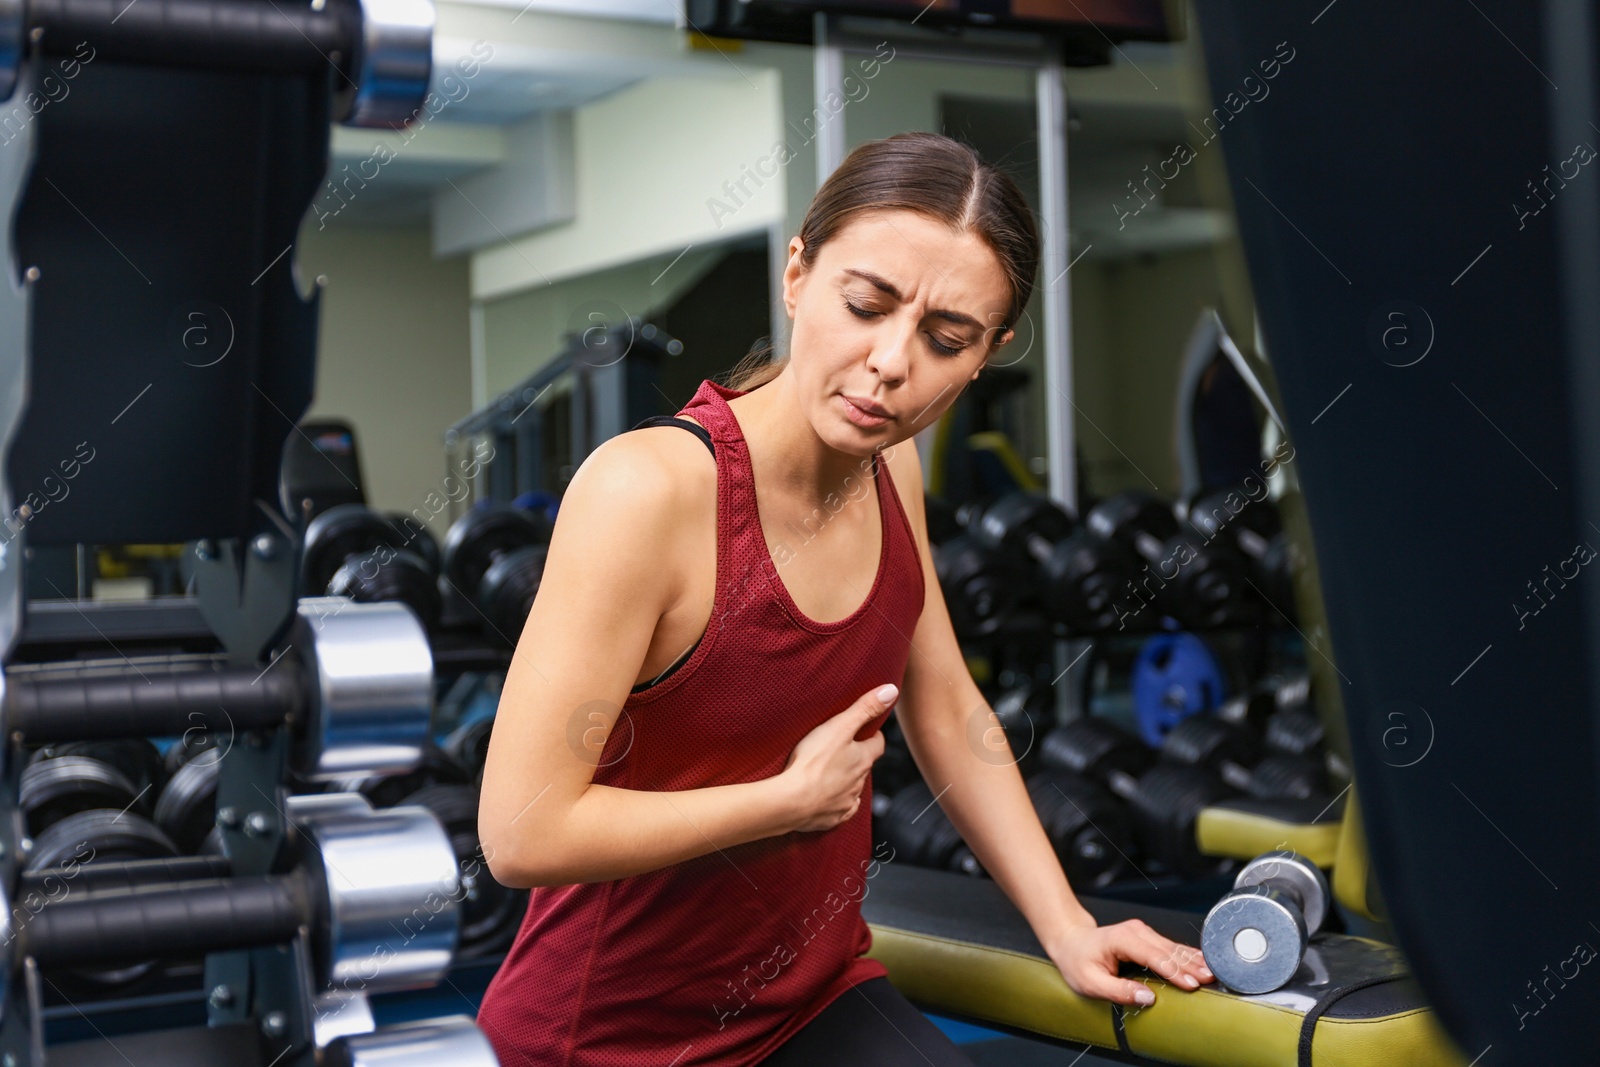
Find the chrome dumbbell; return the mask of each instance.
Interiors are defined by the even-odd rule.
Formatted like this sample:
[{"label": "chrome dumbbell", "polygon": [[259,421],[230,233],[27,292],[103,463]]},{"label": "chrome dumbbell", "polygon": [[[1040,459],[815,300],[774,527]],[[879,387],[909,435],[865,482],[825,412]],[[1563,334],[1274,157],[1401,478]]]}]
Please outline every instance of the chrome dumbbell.
[{"label": "chrome dumbbell", "polygon": [[1222,984],[1241,994],[1269,993],[1288,983],[1300,966],[1310,937],[1321,928],[1330,907],[1329,887],[1321,870],[1305,857],[1293,851],[1281,850],[1264,853],[1242,867],[1232,889],[1209,912],[1202,927],[1201,946],[1206,963]]}]

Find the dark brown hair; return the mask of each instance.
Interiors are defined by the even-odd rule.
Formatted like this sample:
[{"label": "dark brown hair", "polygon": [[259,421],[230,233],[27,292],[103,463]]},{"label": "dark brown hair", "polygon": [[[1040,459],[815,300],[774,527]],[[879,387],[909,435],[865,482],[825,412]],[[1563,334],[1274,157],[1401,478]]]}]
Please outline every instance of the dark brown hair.
[{"label": "dark brown hair", "polygon": [[[869,211],[911,210],[946,223],[954,230],[974,232],[994,251],[1006,274],[1013,295],[1001,332],[1015,325],[1032,293],[1041,244],[1032,213],[1017,185],[1004,171],[983,161],[972,148],[947,136],[923,132],[910,132],[864,143],[853,150],[817,191],[800,226],[801,262],[810,269],[821,247],[855,216]],[[776,378],[789,358],[771,359],[772,344],[760,343],[728,373],[728,387],[746,392]]]}]

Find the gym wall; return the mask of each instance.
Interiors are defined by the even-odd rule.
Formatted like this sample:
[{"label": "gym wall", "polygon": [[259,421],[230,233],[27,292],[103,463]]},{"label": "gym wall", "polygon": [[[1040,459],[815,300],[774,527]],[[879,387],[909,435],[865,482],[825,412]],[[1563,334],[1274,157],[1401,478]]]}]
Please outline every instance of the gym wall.
[{"label": "gym wall", "polygon": [[[299,276],[307,287],[319,273],[328,279],[321,305],[315,398],[306,418],[341,417],[355,425],[369,504],[381,510],[411,511],[438,488],[447,471],[441,440],[443,429],[471,407],[467,266],[465,257],[433,258],[427,224],[398,229],[331,225],[319,231],[314,222],[307,222],[297,249]],[[448,512],[434,519],[435,533],[442,538],[448,525]]]},{"label": "gym wall", "polygon": [[[458,258],[434,259],[424,226],[399,231],[361,228],[342,219],[322,231],[308,225],[301,255],[303,275],[330,274],[322,325],[323,350],[314,415],[345,415],[357,424],[375,504],[407,508],[444,474],[430,433],[386,441],[395,422],[440,429],[534,371],[558,350],[565,332],[623,314],[645,315],[669,306],[721,260],[728,246],[792,234],[815,187],[811,66],[806,49],[750,43],[689,76],[650,77],[571,110],[574,209],[572,220],[504,239]],[[1218,261],[1212,245],[1106,258],[1104,240],[1071,271],[1076,395],[1088,488],[1101,495],[1154,482],[1164,492],[1176,487],[1172,416],[1177,360],[1201,307],[1219,304]],[[860,69],[845,114],[849,144],[905,129],[943,129],[1004,158],[1009,142],[1031,137],[1033,86],[1026,72],[980,66],[964,69],[955,96],[948,65],[900,57],[881,63],[869,79]],[[1169,92],[1163,95],[1131,67],[1067,72],[1069,99],[1088,125],[1072,135],[1074,254],[1098,237],[1084,225],[1110,198],[1080,186],[1097,164],[1123,178],[1125,145],[1110,146],[1096,137],[1119,107],[1161,101],[1178,124],[1194,88],[1141,56],[1139,66]],[[1040,388],[1028,390],[1020,450],[1033,467],[1042,467],[1045,419],[1038,338],[1017,365],[1035,370]],[[781,142],[790,150],[789,162],[735,203],[721,185],[737,180]],[[376,347],[415,371],[371,383],[362,354]],[[494,128],[436,123],[423,137],[462,135]],[[1031,190],[1031,156],[1008,161]],[[736,210],[714,217],[707,205],[717,197]],[[775,246],[773,266],[782,267],[782,245]],[[1171,131],[1147,134],[1152,145]]]}]

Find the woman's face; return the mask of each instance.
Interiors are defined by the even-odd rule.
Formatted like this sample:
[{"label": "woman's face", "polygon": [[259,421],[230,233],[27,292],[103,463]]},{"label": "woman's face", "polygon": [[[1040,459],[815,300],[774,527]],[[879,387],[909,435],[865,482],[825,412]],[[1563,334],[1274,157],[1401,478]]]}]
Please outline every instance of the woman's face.
[{"label": "woman's face", "polygon": [[[905,439],[936,420],[979,372],[994,344],[1008,342],[1012,333],[999,331],[1009,305],[1010,289],[998,256],[971,231],[953,232],[946,224],[916,212],[896,210],[856,215],[821,247],[809,271],[800,263],[801,239],[793,238],[784,279],[784,299],[793,324],[790,367],[811,424],[830,447],[862,456]],[[878,418],[860,408],[888,413]]]}]

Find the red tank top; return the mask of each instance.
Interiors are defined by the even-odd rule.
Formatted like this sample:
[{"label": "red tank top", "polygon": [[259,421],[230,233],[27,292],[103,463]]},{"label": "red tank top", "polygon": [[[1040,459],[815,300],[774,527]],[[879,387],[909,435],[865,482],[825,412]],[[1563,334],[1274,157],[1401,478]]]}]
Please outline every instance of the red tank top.
[{"label": "red tank top", "polygon": [[[872,938],[859,910],[872,874],[870,778],[856,816],[826,832],[792,832],[716,851],[673,866],[614,881],[534,889],[516,940],[485,993],[477,1019],[504,1067],[738,1067],[758,1063],[851,986],[887,973],[882,963],[864,957]],[[874,457],[838,499],[840,508],[860,505],[873,480],[883,521],[880,569],[862,605],[847,618],[823,624],[798,609],[774,566],[801,552],[819,527],[791,528],[770,552],[759,520],[749,452],[728,400],[744,394],[707,380],[680,413],[699,420],[713,437],[717,475],[717,579],[711,622],[691,657],[662,681],[628,696],[598,761],[593,782],[637,790],[673,791],[762,780],[782,772],[792,748],[810,731],[880,684],[901,682],[925,596],[917,544],[888,470]]]}]

